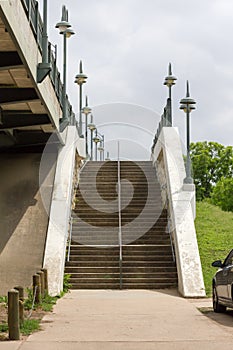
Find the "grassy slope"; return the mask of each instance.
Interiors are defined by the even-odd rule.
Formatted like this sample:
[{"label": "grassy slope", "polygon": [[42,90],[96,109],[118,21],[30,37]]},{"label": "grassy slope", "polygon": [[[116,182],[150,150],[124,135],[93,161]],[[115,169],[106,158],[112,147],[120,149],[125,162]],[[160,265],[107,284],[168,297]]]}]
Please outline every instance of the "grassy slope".
[{"label": "grassy slope", "polygon": [[212,278],[216,270],[216,269],[211,266],[212,261],[220,259],[223,260],[231,249],[233,249],[233,212],[224,212],[219,208],[208,203],[204,202],[197,202],[197,215],[195,223],[199,248],[203,271],[206,290],[207,295],[210,296],[211,294],[211,290]]}]

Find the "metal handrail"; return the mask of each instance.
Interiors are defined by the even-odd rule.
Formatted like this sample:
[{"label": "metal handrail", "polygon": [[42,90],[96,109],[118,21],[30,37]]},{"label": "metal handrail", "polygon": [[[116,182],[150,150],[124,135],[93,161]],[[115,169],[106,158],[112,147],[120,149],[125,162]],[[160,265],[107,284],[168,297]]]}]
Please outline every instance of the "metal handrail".
[{"label": "metal handrail", "polygon": [[[69,224],[70,223],[69,233],[68,242],[68,249],[67,260],[69,263],[70,259],[70,255],[72,239],[72,230],[73,224],[72,209],[70,212]],[[88,162],[88,160],[86,160],[81,167],[78,173],[78,177],[77,184],[79,184],[80,176],[81,172],[83,171],[85,167]],[[73,197],[75,189],[77,189],[78,185],[74,185],[72,189],[71,201],[73,198]]]},{"label": "metal handrail", "polygon": [[67,260],[69,263],[70,259],[71,243],[72,241],[72,232],[73,222],[73,218],[70,214],[70,221],[69,234],[69,238],[68,241],[69,239],[68,249]]},{"label": "metal handrail", "polygon": [[171,232],[170,220],[170,216],[168,219],[167,229],[169,234],[170,239],[170,243],[172,251],[173,262],[177,261],[176,260],[174,247],[173,240]]},{"label": "metal handrail", "polygon": [[87,160],[84,160],[84,162],[81,167],[78,173],[78,184],[79,182],[80,176],[86,166],[89,161],[89,159],[85,159]]},{"label": "metal handrail", "polygon": [[168,189],[166,184],[164,187],[164,188],[166,191],[166,199],[165,206],[167,209],[167,216],[168,220],[167,225],[167,231],[169,235],[171,248],[172,252],[173,262],[177,261],[176,260],[174,245],[173,240],[171,229],[171,214],[170,203],[168,195]]},{"label": "metal handrail", "polygon": [[119,243],[119,261],[120,279],[120,289],[122,289],[122,227],[121,208],[121,191],[120,172],[120,144],[118,140],[118,209],[119,227],[118,235]]},{"label": "metal handrail", "polygon": [[[70,259],[70,255],[72,239],[72,231],[73,223],[72,210],[70,210],[69,223],[69,230],[68,245],[68,249],[67,260],[69,263]],[[77,186],[73,185],[71,195],[71,206],[72,208],[72,203],[74,192],[76,187]]]},{"label": "metal handrail", "polygon": [[162,113],[161,119],[158,126],[153,142],[152,148],[151,149],[152,153],[153,153],[155,146],[159,138],[159,136],[161,132],[163,127],[170,127],[172,126],[171,111],[171,100],[169,97],[167,100],[166,106],[165,106],[163,114]]}]

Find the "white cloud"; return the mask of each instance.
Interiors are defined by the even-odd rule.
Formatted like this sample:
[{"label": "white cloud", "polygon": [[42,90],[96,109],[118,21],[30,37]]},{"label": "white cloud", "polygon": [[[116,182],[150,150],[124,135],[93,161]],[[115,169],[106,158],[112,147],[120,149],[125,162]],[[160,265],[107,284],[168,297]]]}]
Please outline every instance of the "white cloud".
[{"label": "white cloud", "polygon": [[[214,140],[227,144],[232,144],[233,124],[233,89],[232,85],[233,65],[233,20],[233,4],[231,0],[198,0],[194,2],[189,0],[121,0],[117,1],[109,0],[87,0],[83,1],[67,0],[66,4],[70,12],[70,18],[77,35],[69,40],[69,90],[71,102],[78,111],[78,91],[73,81],[78,69],[78,60],[83,59],[85,72],[89,77],[85,90],[90,97],[90,103],[96,105],[113,102],[133,103],[157,110],[161,113],[166,102],[167,92],[163,84],[163,79],[167,72],[167,65],[170,60],[173,64],[173,72],[178,78],[177,85],[173,88],[174,100],[174,123],[180,127],[182,136],[184,137],[185,117],[179,109],[179,101],[185,94],[185,80],[190,79],[192,97],[197,101],[197,110],[192,113],[192,137],[193,141],[202,140]],[[59,43],[59,62],[60,68],[62,56],[61,39],[54,28],[55,24],[60,18],[63,1],[57,0],[55,5],[50,1],[49,22],[51,23],[50,36],[53,42]],[[150,124],[145,126],[150,129]]]}]

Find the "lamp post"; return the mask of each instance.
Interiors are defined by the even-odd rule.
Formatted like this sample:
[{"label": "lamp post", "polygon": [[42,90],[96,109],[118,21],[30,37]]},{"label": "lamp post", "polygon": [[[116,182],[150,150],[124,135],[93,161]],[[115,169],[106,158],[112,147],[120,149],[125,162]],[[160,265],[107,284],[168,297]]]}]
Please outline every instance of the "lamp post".
[{"label": "lamp post", "polygon": [[93,115],[91,115],[91,121],[88,125],[88,127],[91,133],[91,160],[93,160],[93,133],[96,129],[95,123],[94,125],[93,123]]},{"label": "lamp post", "polygon": [[186,129],[187,137],[187,150],[186,169],[186,176],[184,180],[184,184],[193,184],[193,179],[191,173],[191,167],[190,148],[190,115],[191,111],[195,109],[194,103],[195,104],[196,104],[195,100],[191,98],[190,99],[189,83],[187,80],[187,86],[186,97],[181,100],[180,103],[181,104],[180,109],[184,111],[186,114],[186,125],[187,131]]},{"label": "lamp post", "polygon": [[99,135],[98,137],[98,132],[96,128],[95,133],[95,138],[94,136],[93,141],[95,144],[95,158],[96,162],[98,157],[97,156],[97,151],[98,143],[101,141]]},{"label": "lamp post", "polygon": [[107,156],[105,160],[106,161],[110,161],[110,155],[108,150],[107,152]]},{"label": "lamp post", "polygon": [[88,116],[91,112],[92,110],[88,105],[88,98],[86,95],[86,103],[85,107],[82,108],[82,113],[85,114],[85,136],[86,152],[86,157],[88,157],[88,127],[87,120]]},{"label": "lamp post", "polygon": [[166,85],[168,87],[169,91],[169,97],[170,111],[169,120],[168,120],[171,126],[172,126],[172,103],[171,105],[172,97],[171,91],[173,84],[174,86],[177,79],[176,77],[172,75],[172,70],[171,63],[169,63],[168,74],[168,75],[165,79],[164,85]]},{"label": "lamp post", "polygon": [[69,38],[76,33],[71,29],[71,25],[68,21],[68,11],[65,6],[63,6],[62,11],[62,16],[61,21],[56,24],[56,28],[58,28],[60,32],[63,36],[64,41],[63,42],[63,85],[62,98],[63,112],[63,116],[60,122],[60,132],[63,132],[65,128],[69,125],[69,121],[67,115],[67,102],[66,95],[67,75],[67,38]]},{"label": "lamp post", "polygon": [[100,144],[100,145],[98,149],[98,150],[100,153],[100,161],[104,160],[104,143],[101,139]]},{"label": "lamp post", "polygon": [[100,134],[101,139],[99,148],[98,149],[100,153],[100,160],[104,160],[104,152],[105,148],[104,150],[105,144],[104,135],[102,135]]},{"label": "lamp post", "polygon": [[79,72],[80,73],[76,75],[75,79],[75,83],[79,85],[79,134],[81,137],[83,132],[82,129],[82,87],[86,82],[88,77],[83,73],[83,70],[82,61],[80,61]]}]

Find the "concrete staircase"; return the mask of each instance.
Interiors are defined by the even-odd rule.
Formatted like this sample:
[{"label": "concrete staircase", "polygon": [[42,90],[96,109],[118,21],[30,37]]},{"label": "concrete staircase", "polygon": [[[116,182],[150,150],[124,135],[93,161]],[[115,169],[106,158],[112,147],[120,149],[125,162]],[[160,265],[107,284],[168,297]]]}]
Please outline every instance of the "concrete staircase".
[{"label": "concrete staircase", "polygon": [[[167,223],[167,213],[162,207],[160,186],[157,180],[155,170],[150,162],[135,162],[121,161],[121,203],[123,256],[122,263],[122,289],[153,289],[177,287],[177,274],[170,241],[169,235],[166,231]],[[119,248],[119,234],[117,176],[117,162],[111,161],[108,162],[88,162],[80,177],[80,185],[76,195],[76,207],[73,213],[72,244],[70,254],[70,260],[66,264],[65,272],[71,274],[72,289],[120,289]]]}]

